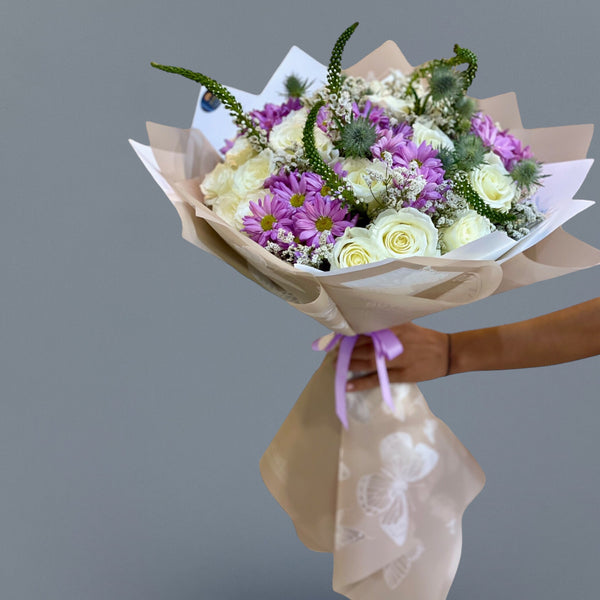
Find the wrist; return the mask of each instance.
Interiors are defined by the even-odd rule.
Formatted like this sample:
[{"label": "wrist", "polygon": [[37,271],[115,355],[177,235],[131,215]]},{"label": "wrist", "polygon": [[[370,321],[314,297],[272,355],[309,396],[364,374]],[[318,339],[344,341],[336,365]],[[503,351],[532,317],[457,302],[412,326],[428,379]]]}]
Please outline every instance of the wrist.
[{"label": "wrist", "polygon": [[447,350],[447,354],[446,359],[447,363],[445,376],[452,374],[452,334],[446,334]]},{"label": "wrist", "polygon": [[475,371],[500,369],[501,358],[503,354],[501,340],[498,335],[497,328],[488,328],[459,332],[450,334],[449,374],[454,374]]}]

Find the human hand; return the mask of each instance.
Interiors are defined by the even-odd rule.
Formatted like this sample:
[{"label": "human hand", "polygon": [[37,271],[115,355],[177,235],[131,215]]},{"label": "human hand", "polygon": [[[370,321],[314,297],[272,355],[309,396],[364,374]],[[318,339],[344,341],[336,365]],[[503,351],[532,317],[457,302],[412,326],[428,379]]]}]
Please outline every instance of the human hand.
[{"label": "human hand", "polygon": [[[433,379],[447,375],[449,370],[449,352],[450,340],[448,334],[421,327],[410,322],[391,328],[405,349],[397,358],[386,362],[390,382],[419,382]],[[367,336],[360,336],[354,348],[350,364],[350,371],[362,374],[350,380],[347,385],[348,391],[358,391],[379,387],[379,380],[376,370],[375,356],[372,340]]]}]

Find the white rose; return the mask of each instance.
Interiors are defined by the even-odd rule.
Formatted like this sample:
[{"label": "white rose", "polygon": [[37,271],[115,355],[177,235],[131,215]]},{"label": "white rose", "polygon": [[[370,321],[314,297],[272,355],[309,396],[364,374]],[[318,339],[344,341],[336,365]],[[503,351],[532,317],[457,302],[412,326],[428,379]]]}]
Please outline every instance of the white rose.
[{"label": "white rose", "polygon": [[387,209],[380,214],[371,225],[371,232],[384,248],[388,257],[401,258],[413,256],[439,256],[439,251],[437,247],[438,241],[438,232],[429,216],[411,207],[397,210],[393,209]]},{"label": "white rose", "polygon": [[250,208],[250,202],[258,203],[259,199],[263,199],[268,194],[268,190],[261,189],[240,198],[237,194],[231,193],[226,194],[215,199],[213,202],[212,210],[220,217],[239,231],[244,227],[243,220],[244,216],[249,216],[252,214]]},{"label": "white rose", "polygon": [[423,142],[425,142],[436,150],[440,150],[442,147],[452,151],[454,148],[454,142],[441,130],[430,122],[422,120],[417,120],[413,125],[413,141],[418,147]]},{"label": "white rose", "polygon": [[249,216],[253,213],[250,209],[250,202],[258,203],[259,199],[264,199],[267,194],[268,196],[268,190],[260,189],[260,190],[250,193],[240,200],[233,215],[232,223],[239,231],[244,227],[243,220],[244,216]]},{"label": "white rose", "polygon": [[337,239],[333,248],[332,259],[332,268],[342,268],[371,263],[376,262],[385,258],[383,249],[377,240],[374,239],[370,231],[364,228],[356,227],[352,227],[346,229],[343,235]]},{"label": "white rose", "polygon": [[517,184],[513,181],[508,172],[503,165],[501,159],[493,153],[488,153],[485,157],[485,164],[469,173],[469,179],[473,188],[485,202],[489,206],[502,212],[507,212],[511,207],[512,201],[515,196],[517,189]]},{"label": "white rose", "polygon": [[405,116],[411,112],[411,104],[404,99],[388,93],[383,93],[375,94],[368,95],[364,97],[371,101],[373,105],[383,108],[393,116],[401,120],[405,118]]},{"label": "white rose", "polygon": [[303,130],[308,113],[307,109],[301,109],[293,112],[283,118],[282,122],[274,126],[269,135],[269,143],[274,150],[279,153],[293,153],[296,146],[302,142]]},{"label": "white rose", "polygon": [[326,162],[336,161],[339,156],[339,151],[335,149],[332,140],[320,129],[315,127],[315,145],[322,159]]},{"label": "white rose", "polygon": [[273,156],[273,152],[269,149],[265,149],[260,154],[241,165],[234,173],[233,178],[232,191],[242,198],[249,194],[262,188],[265,180],[276,171]]},{"label": "white rose", "polygon": [[345,160],[342,164],[342,169],[348,173],[345,179],[350,184],[355,195],[360,201],[368,204],[375,201],[385,194],[386,190],[386,186],[384,181],[378,181],[378,177],[386,178],[388,167],[384,162],[377,160],[372,162],[366,158],[351,158]]},{"label": "white rose", "polygon": [[[294,154],[297,148],[302,145],[303,133],[308,114],[308,110],[304,108],[293,112],[283,118],[282,122],[274,126],[271,131],[269,137],[269,143],[275,152],[287,154]],[[333,143],[325,133],[318,128],[315,128],[315,144],[319,152],[324,160],[328,161],[335,157]]]},{"label": "white rose", "polygon": [[257,155],[256,152],[248,139],[244,136],[240,136],[235,141],[233,147],[225,154],[225,163],[234,168],[238,168],[247,161]]},{"label": "white rose", "polygon": [[211,200],[217,197],[231,192],[231,188],[233,183],[233,170],[223,163],[219,163],[213,170],[206,175],[199,187],[204,195],[207,205],[211,205]]},{"label": "white rose", "polygon": [[213,200],[212,209],[215,213],[229,224],[237,227],[234,219],[238,206],[242,200],[237,194],[231,192],[222,195]]},{"label": "white rose", "polygon": [[464,215],[457,220],[451,226],[440,229],[440,236],[448,252],[489,234],[494,228],[491,222],[485,217],[481,215],[474,210],[468,210]]}]

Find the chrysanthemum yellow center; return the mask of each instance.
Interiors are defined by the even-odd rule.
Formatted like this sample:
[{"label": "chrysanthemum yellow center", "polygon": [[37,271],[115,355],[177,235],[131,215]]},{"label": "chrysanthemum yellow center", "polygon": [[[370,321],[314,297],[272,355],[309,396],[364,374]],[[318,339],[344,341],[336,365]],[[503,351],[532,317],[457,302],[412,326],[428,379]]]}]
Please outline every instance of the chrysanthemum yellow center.
[{"label": "chrysanthemum yellow center", "polygon": [[273,226],[277,220],[275,216],[269,214],[264,216],[261,220],[261,228],[265,231],[269,231],[273,229]]},{"label": "chrysanthemum yellow center", "polygon": [[321,192],[320,192],[322,196],[326,196],[330,194],[331,194],[331,188],[326,185],[325,185],[321,188]]},{"label": "chrysanthemum yellow center", "polygon": [[317,231],[321,232],[326,231],[330,231],[333,226],[333,221],[330,217],[324,216],[320,216],[315,223],[315,227]]},{"label": "chrysanthemum yellow center", "polygon": [[290,203],[292,207],[298,208],[302,206],[305,200],[305,195],[301,194],[295,194],[290,197]]}]

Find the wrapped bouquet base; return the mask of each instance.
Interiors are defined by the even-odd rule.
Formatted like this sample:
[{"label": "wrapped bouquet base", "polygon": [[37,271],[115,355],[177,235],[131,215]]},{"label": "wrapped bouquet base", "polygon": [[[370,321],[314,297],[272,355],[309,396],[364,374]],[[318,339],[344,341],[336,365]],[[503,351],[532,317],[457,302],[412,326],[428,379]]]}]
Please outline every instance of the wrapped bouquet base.
[{"label": "wrapped bouquet base", "polygon": [[382,403],[380,389],[348,394],[348,406],[353,425],[345,431],[336,415],[332,401],[335,365],[332,356],[328,355],[307,386],[260,461],[261,475],[269,490],[293,520],[299,538],[310,550],[334,553],[333,589],[353,600],[441,599],[446,597],[457,570],[461,552],[461,520],[465,508],[482,489],[486,478],[477,462],[446,425],[432,414],[417,386],[413,384],[391,384],[394,411]]},{"label": "wrapped bouquet base", "polygon": [[[330,353],[311,380],[260,461],[260,469],[266,485],[294,522],[299,537],[311,550],[334,553],[333,588],[353,600],[445,600],[455,574],[461,553],[461,518],[466,507],[481,490],[486,480],[479,465],[446,425],[432,414],[416,385],[391,385],[392,407],[382,403],[380,390],[346,394],[349,428],[344,430],[335,413],[334,390],[335,364]],[[208,113],[198,110],[190,131],[148,124],[150,147],[132,142],[135,151],[176,208],[182,220],[183,238],[216,256],[335,333],[349,336],[381,330],[413,319],[485,298],[491,295],[600,264],[600,252],[562,231],[561,224],[593,203],[573,198],[593,163],[586,156],[593,128],[585,125],[531,130],[523,129],[514,94],[503,95],[478,101],[479,109],[509,128],[543,161],[545,174],[551,175],[535,200],[546,218],[530,234],[518,242],[497,231],[442,257],[411,257],[327,272],[295,267],[274,256],[207,207],[199,184],[221,159],[215,148],[235,133],[224,110]],[[293,48],[259,97],[236,92],[245,110],[257,108],[278,95],[283,77],[296,70],[323,81],[326,69],[300,50]],[[392,68],[408,73],[412,68],[394,43],[388,42],[346,72],[369,78],[383,78]]]}]

